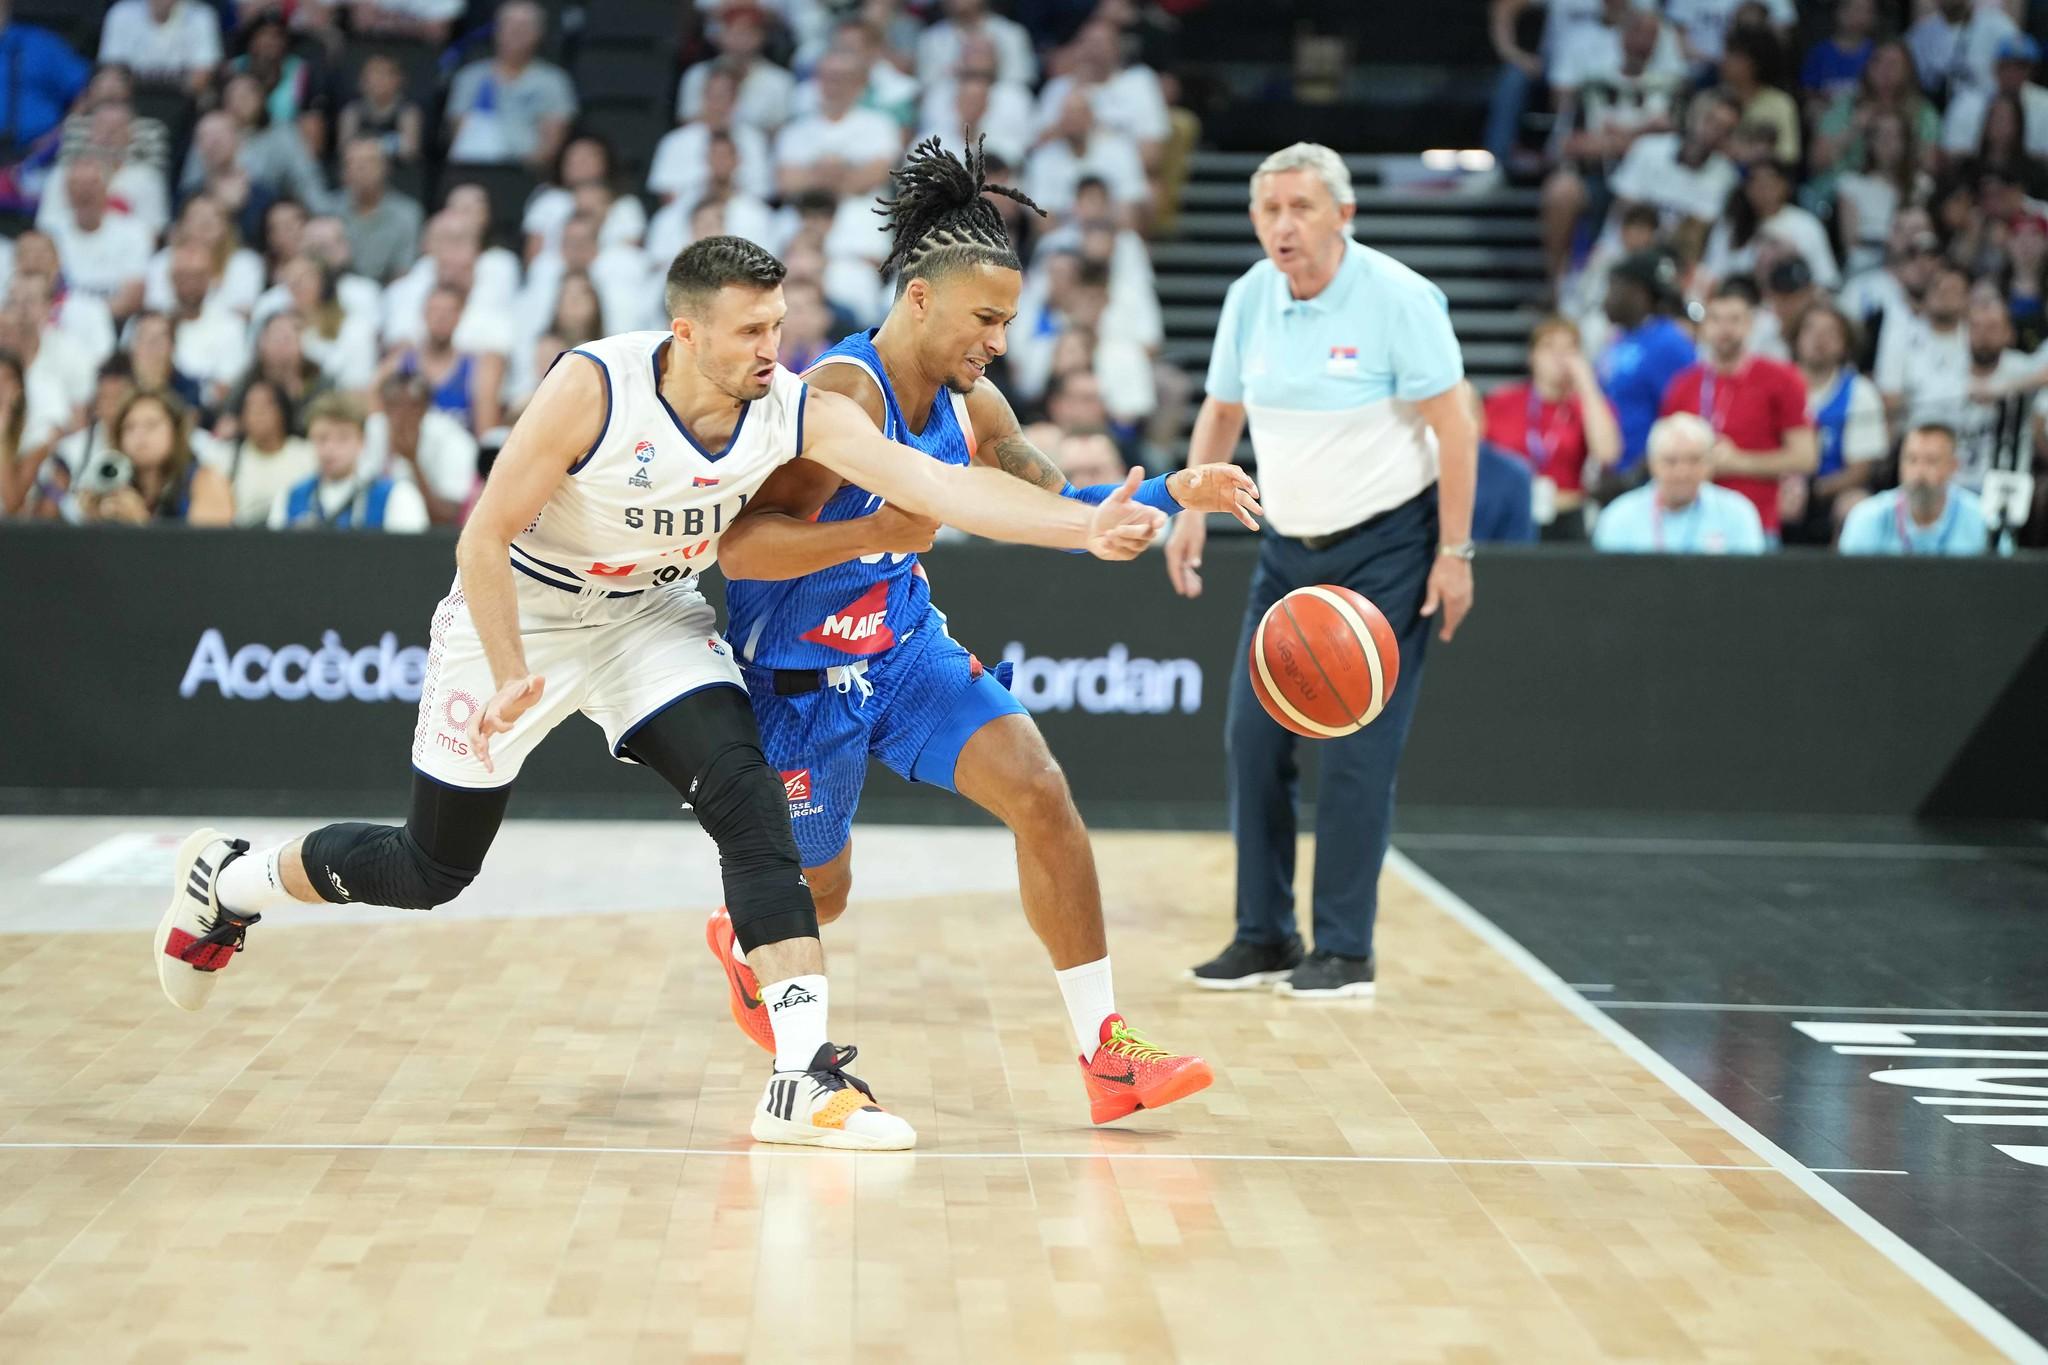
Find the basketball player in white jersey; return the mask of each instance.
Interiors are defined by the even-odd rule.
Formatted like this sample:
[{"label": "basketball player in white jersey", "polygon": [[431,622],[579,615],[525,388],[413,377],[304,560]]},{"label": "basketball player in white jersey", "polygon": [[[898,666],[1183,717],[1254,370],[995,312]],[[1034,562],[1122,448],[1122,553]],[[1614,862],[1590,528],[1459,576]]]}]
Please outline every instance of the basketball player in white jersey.
[{"label": "basketball player in white jersey", "polygon": [[783,312],[781,262],[745,239],[713,236],[681,252],[666,277],[671,330],[615,335],[569,353],[549,372],[506,444],[457,546],[458,579],[436,612],[414,739],[412,809],[404,827],[335,824],[252,856],[247,842],[202,829],[182,845],[154,954],[163,990],[181,1009],[199,1009],[261,915],[296,904],[355,903],[426,909],[449,901],[472,881],[498,828],[520,766],[548,731],[578,710],[603,727],[613,756],[653,768],[689,801],[719,849],[726,904],[774,1014],[777,1059],[750,1129],[758,1140],[873,1150],[912,1146],[915,1133],[845,1069],[856,1051],[827,1042],[827,992],[815,905],[800,868],[781,779],[765,764],[743,681],[695,577],[715,562],[721,533],[774,469],[801,456],[910,510],[992,537],[1129,559],[1157,534],[1164,517],[1121,494],[1095,509],[1028,486],[996,470],[948,467],[885,439],[849,399],[811,389],[776,363]]}]

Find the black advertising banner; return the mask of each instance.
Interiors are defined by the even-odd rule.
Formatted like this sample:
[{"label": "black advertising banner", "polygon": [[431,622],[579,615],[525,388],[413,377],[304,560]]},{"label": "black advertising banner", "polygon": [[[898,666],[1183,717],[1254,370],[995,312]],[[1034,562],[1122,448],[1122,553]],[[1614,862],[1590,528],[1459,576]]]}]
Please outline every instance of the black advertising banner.
[{"label": "black advertising banner", "polygon": [[[2048,562],[1845,561],[1820,555],[1708,561],[1525,550],[1486,555],[1478,565],[1478,609],[1454,643],[1432,645],[1400,790],[1408,805],[2048,817]],[[403,800],[430,613],[453,579],[453,538],[0,526],[0,797],[11,810],[287,809],[300,813],[393,813]],[[1129,564],[982,543],[941,549],[926,558],[935,596],[954,636],[992,665],[1005,660],[1085,810],[1098,823],[1218,826],[1225,818],[1223,723],[1254,543],[1217,536],[1205,556],[1207,593],[1192,602],[1172,594],[1157,554]],[[595,726],[572,718],[525,767],[514,813],[663,814],[675,800],[651,774],[610,760]],[[878,768],[862,807],[871,818],[946,818],[967,808],[944,794],[915,790]],[[1315,742],[1301,746],[1312,793]]]}]

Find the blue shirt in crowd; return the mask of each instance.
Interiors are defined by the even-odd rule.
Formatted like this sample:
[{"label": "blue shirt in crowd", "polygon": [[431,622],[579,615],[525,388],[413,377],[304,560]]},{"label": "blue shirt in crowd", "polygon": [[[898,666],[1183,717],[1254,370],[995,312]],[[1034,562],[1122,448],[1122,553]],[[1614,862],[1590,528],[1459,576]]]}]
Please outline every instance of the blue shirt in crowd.
[{"label": "blue shirt in crowd", "polygon": [[1650,429],[1659,415],[1665,391],[1673,378],[1697,359],[1695,340],[1675,320],[1657,315],[1633,330],[1617,334],[1602,353],[1598,367],[1601,385],[1613,405],[1621,432],[1623,453],[1616,469],[1630,469],[1643,458]]},{"label": "blue shirt in crowd", "polygon": [[1857,85],[1875,45],[1874,40],[1866,38],[1859,45],[1844,49],[1831,38],[1818,43],[1808,51],[1801,68],[1800,85],[1802,90],[1830,96]]},{"label": "blue shirt in crowd", "polygon": [[1532,504],[1533,475],[1526,461],[1504,452],[1489,442],[1481,441],[1478,447],[1477,481],[1472,518],[1472,540],[1487,543],[1529,543],[1538,539]]},{"label": "blue shirt in crowd", "polygon": [[91,66],[55,33],[29,24],[10,21],[0,33],[0,145],[11,139],[17,149],[47,134],[60,123],[71,104],[88,83]]},{"label": "blue shirt in crowd", "polygon": [[1600,511],[1594,525],[1593,544],[1600,552],[1702,554],[1762,554],[1767,547],[1761,521],[1754,504],[1743,494],[1711,484],[1702,485],[1693,503],[1679,510],[1662,507],[1654,483],[1623,493]]},{"label": "blue shirt in crowd", "polygon": [[1943,512],[1932,526],[1922,528],[1911,516],[1901,489],[1885,490],[1859,503],[1846,517],[1837,546],[1842,553],[1856,555],[1917,555],[1974,556],[1986,553],[1987,529],[1978,498],[1968,490],[1951,484]]}]

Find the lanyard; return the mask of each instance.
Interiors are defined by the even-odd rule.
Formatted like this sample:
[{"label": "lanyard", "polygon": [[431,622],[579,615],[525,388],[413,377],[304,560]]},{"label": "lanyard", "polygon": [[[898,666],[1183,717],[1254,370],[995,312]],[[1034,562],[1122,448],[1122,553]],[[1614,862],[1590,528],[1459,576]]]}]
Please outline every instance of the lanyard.
[{"label": "lanyard", "polygon": [[[1919,554],[1909,534],[1909,522],[1906,508],[1907,500],[1903,494],[1894,502],[1894,518],[1902,554],[1910,556]],[[1934,540],[1934,553],[1939,554],[1946,540],[1956,501],[1951,492],[1946,498],[1942,515],[1933,528]]]},{"label": "lanyard", "polygon": [[[1664,552],[1664,510],[1661,499],[1653,495],[1651,509],[1652,549],[1657,552]],[[1698,497],[1686,510],[1699,514],[1688,522],[1689,531],[1685,545],[1675,552],[1691,553],[1696,550],[1704,514]]]},{"label": "lanyard", "polygon": [[[1528,393],[1525,423],[1525,442],[1529,459],[1535,471],[1540,474],[1546,470],[1555,444],[1552,434],[1540,422],[1542,402],[1532,381]],[[1559,418],[1564,417],[1566,400],[1560,399],[1553,408],[1550,426],[1554,430]]]},{"label": "lanyard", "polygon": [[[1700,383],[1700,402],[1701,414],[1717,437],[1724,434],[1723,422],[1719,409],[1717,386],[1718,373],[1710,364],[1704,370]],[[1730,374],[1730,381],[1740,379],[1744,367],[1738,366],[1737,370]]]}]

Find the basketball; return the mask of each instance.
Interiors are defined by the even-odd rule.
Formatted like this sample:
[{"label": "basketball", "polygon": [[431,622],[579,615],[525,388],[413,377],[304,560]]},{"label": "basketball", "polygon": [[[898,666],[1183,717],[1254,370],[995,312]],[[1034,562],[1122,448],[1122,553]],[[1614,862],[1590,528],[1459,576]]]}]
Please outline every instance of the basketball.
[{"label": "basketball", "polygon": [[1379,716],[1396,685],[1400,666],[1396,634],[1380,610],[1366,597],[1345,587],[1326,584],[1301,588],[1287,594],[1266,611],[1255,635],[1248,662],[1254,691],[1267,713],[1284,728],[1308,738],[1337,738],[1354,733]]}]

